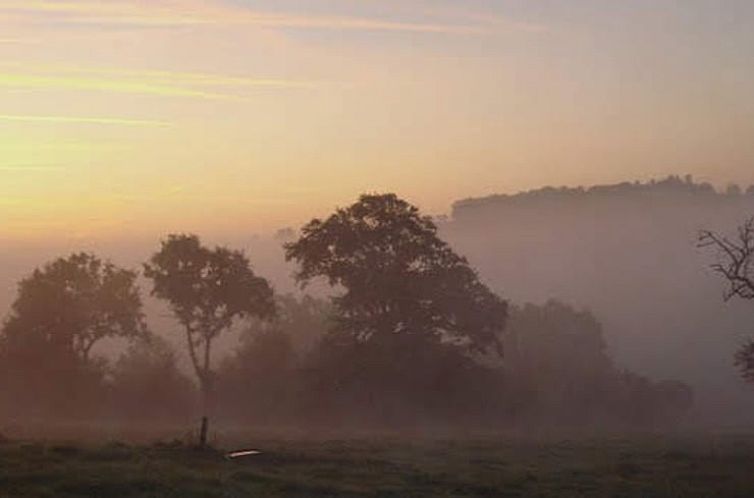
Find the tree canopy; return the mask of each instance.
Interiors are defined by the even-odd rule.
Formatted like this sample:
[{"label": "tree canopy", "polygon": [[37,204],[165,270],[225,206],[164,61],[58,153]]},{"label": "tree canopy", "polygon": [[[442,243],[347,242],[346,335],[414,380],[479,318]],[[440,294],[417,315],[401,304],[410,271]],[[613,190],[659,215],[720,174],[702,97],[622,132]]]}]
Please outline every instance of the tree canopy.
[{"label": "tree canopy", "polygon": [[508,355],[504,366],[508,382],[515,387],[513,402],[517,409],[527,420],[575,426],[583,425],[664,426],[675,423],[690,407],[693,401],[692,389],[680,382],[670,381],[656,382],[635,373],[617,368],[608,354],[602,325],[589,310],[578,310],[558,300],[550,300],[542,305],[530,304],[512,306],[506,342]]},{"label": "tree canopy", "polygon": [[385,340],[397,335],[435,342],[453,342],[470,351],[484,351],[491,347],[500,348],[499,333],[506,326],[507,304],[483,284],[465,259],[454,252],[449,245],[438,237],[437,227],[429,217],[421,215],[416,207],[392,194],[379,195],[363,195],[354,205],[339,209],[326,220],[314,219],[303,227],[300,239],[285,245],[287,261],[294,260],[301,266],[295,277],[303,285],[317,277],[325,277],[331,285],[344,290],[334,300],[337,328],[364,342]]},{"label": "tree canopy", "polygon": [[60,258],[35,271],[19,284],[18,295],[12,306],[11,313],[3,328],[3,337],[6,349],[28,348],[42,352],[53,350],[60,354],[66,354],[75,359],[86,362],[94,345],[105,337],[118,337],[132,339],[145,334],[146,330],[139,290],[135,283],[137,273],[120,268],[91,254],[80,253],[64,258]]},{"label": "tree canopy", "polygon": [[[266,279],[255,275],[246,256],[240,251],[235,251],[222,247],[212,249],[202,246],[198,237],[194,235],[170,235],[162,244],[160,251],[153,255],[149,263],[145,264],[145,276],[153,281],[153,295],[168,302],[173,313],[185,329],[192,363],[201,382],[206,382],[211,373],[209,361],[212,341],[224,330],[230,327],[235,319],[250,317],[268,318],[274,316],[275,308],[272,289]],[[197,350],[201,345],[204,349],[204,358],[200,359]]]}]

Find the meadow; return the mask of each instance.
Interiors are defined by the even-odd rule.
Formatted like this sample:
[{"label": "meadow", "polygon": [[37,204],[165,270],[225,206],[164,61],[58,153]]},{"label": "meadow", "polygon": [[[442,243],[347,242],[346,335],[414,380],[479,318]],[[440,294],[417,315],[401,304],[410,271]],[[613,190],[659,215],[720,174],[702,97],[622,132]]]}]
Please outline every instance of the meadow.
[{"label": "meadow", "polygon": [[343,440],[254,440],[263,454],[229,461],[222,450],[196,450],[177,441],[140,445],[111,442],[106,444],[53,442],[5,441],[0,445],[0,498],[53,497],[57,498],[92,497],[144,498],[191,497],[502,497],[754,497],[754,437],[730,436],[661,437],[649,436],[633,438],[597,438],[539,441],[507,438],[437,439],[366,438]]}]

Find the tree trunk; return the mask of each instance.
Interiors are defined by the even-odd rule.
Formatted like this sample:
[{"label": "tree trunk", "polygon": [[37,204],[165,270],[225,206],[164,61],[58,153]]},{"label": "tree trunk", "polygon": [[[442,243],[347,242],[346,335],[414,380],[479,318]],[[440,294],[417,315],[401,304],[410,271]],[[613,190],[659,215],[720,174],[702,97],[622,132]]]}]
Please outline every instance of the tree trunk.
[{"label": "tree trunk", "polygon": [[207,443],[209,428],[209,420],[213,410],[213,382],[212,373],[210,367],[210,359],[211,343],[210,339],[205,339],[204,362],[200,378],[201,388],[201,401],[202,417],[201,422],[199,446],[203,449],[207,447]]}]

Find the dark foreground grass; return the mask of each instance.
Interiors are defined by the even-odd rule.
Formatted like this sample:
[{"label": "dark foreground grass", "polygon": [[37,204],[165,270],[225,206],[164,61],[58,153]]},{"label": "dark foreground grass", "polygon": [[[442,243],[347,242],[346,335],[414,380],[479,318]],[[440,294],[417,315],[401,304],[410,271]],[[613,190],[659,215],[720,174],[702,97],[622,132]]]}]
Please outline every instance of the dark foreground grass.
[{"label": "dark foreground grass", "polygon": [[497,440],[471,441],[424,441],[356,440],[319,442],[265,441],[257,443],[266,453],[238,461],[227,461],[220,452],[194,450],[177,445],[130,446],[116,443],[100,446],[82,446],[47,443],[9,442],[0,444],[0,498],[50,497],[160,497],[492,497],[582,497],[754,497],[754,437],[729,437],[725,438],[649,439],[600,439],[543,443]]}]

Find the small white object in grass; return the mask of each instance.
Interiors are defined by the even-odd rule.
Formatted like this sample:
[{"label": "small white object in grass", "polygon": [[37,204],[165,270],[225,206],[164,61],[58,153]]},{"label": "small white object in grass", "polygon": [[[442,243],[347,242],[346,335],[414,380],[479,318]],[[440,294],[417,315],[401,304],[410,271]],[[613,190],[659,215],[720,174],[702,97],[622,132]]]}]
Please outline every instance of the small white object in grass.
[{"label": "small white object in grass", "polygon": [[239,450],[241,451],[236,451],[228,453],[226,456],[227,458],[232,459],[241,457],[252,456],[261,454],[261,452],[257,450]]}]

